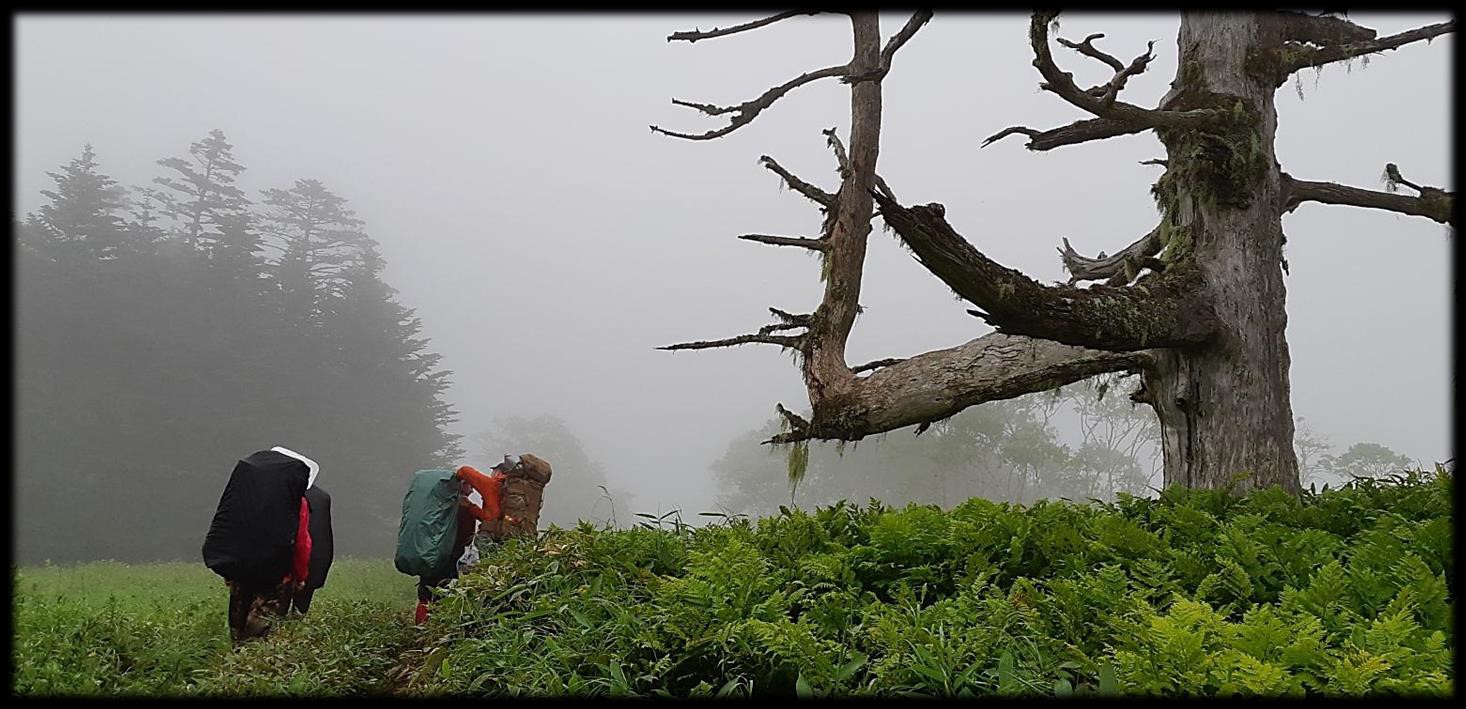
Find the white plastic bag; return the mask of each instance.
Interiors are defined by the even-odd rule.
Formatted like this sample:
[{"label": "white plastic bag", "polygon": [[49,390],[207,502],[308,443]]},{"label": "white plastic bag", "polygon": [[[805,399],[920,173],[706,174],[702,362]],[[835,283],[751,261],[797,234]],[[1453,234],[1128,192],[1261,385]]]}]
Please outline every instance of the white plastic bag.
[{"label": "white plastic bag", "polygon": [[457,567],[460,574],[465,572],[479,561],[480,557],[480,553],[477,547],[476,539],[467,545],[463,554],[457,562]]}]

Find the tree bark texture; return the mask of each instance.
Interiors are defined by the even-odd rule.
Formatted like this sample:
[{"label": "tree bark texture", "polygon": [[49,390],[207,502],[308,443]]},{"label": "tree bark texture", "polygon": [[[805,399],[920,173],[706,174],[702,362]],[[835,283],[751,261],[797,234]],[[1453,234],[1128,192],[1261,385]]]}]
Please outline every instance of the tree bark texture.
[{"label": "tree bark texture", "polygon": [[1296,493],[1300,488],[1294,451],[1282,255],[1280,171],[1273,152],[1277,121],[1270,78],[1248,70],[1259,54],[1276,50],[1278,28],[1260,13],[1183,12],[1179,36],[1180,70],[1161,109],[1222,108],[1234,119],[1214,128],[1157,130],[1168,151],[1168,168],[1155,189],[1165,220],[1171,224],[1173,256],[1189,260],[1201,273],[1202,287],[1219,327],[1216,339],[1200,347],[1171,350],[1146,375],[1146,386],[1164,432],[1164,484],[1211,489],[1233,485],[1239,491],[1276,484]]}]

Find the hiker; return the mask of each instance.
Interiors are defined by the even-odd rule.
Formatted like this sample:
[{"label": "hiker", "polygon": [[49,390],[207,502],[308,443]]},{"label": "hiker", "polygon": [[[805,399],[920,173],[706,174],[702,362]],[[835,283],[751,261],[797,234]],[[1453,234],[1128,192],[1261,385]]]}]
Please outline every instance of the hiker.
[{"label": "hiker", "polygon": [[294,594],[304,588],[309,577],[311,556],[310,507],[305,495],[319,471],[319,465],[294,451],[279,446],[255,453],[237,463],[221,496],[203,547],[204,564],[223,578],[230,593],[228,616],[232,643],[237,644],[249,638],[267,635],[272,618],[284,616],[291,606]]},{"label": "hiker", "polygon": [[518,461],[506,455],[504,460],[492,467],[490,474],[485,474],[468,465],[461,466],[455,471],[455,475],[469,485],[472,491],[478,491],[484,505],[474,517],[482,523],[481,530],[496,538],[498,529],[502,522],[502,506],[504,483],[508,472]]},{"label": "hiker", "polygon": [[334,557],[333,546],[333,535],[330,513],[330,495],[319,485],[313,485],[304,492],[304,499],[308,506],[307,530],[309,551],[308,556],[308,567],[303,585],[297,587],[292,596],[290,608],[303,615],[308,612],[315,591],[325,585],[325,581]]},{"label": "hiker", "polygon": [[[499,471],[487,476],[471,466],[464,465],[452,473],[459,485],[454,536],[450,554],[451,563],[444,568],[434,569],[419,576],[418,591],[418,602],[414,617],[415,623],[420,625],[427,621],[429,605],[437,594],[438,590],[460,574],[458,560],[464,557],[467,547],[472,543],[480,521],[490,522],[498,519],[500,512],[500,485],[503,476]],[[469,498],[474,491],[478,491],[484,503],[482,507],[473,503]]]}]

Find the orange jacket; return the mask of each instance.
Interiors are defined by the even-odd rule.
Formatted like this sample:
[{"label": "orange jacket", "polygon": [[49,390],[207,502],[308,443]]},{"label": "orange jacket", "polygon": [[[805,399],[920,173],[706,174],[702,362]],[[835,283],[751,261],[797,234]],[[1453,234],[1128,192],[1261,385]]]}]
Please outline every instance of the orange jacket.
[{"label": "orange jacket", "polygon": [[483,497],[483,504],[482,508],[469,504],[473,511],[474,516],[483,521],[494,521],[500,519],[501,513],[501,499],[502,483],[506,476],[497,470],[487,475],[470,466],[465,465],[458,468],[456,472],[456,476],[468,482]]}]

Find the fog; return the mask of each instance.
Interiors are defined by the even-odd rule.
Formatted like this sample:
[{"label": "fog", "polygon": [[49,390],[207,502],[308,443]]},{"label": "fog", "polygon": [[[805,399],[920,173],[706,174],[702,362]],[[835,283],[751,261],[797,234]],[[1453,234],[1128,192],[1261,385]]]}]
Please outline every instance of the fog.
[{"label": "fog", "polygon": [[[830,189],[839,182],[821,129],[848,130],[849,88],[829,79],[796,89],[746,127],[716,141],[694,142],[653,134],[648,125],[696,134],[725,124],[669,100],[737,104],[804,72],[845,62],[850,52],[849,22],[824,16],[784,21],[754,32],[689,44],[666,41],[671,32],[743,23],[756,15],[27,15],[16,18],[14,207],[20,217],[42,205],[52,172],[92,143],[102,170],[124,185],[144,185],[160,174],[155,161],[220,128],[234,145],[246,193],[314,177],[348,200],[386,257],[385,279],[416,314],[454,381],[447,398],[461,413],[457,431],[471,436],[505,416],[559,415],[639,512],[710,509],[716,492],[709,468],[735,438],[768,422],[777,402],[799,411],[809,404],[791,357],[765,345],[692,352],[658,352],[657,346],[750,333],[767,322],[767,307],[807,313],[820,299],[819,262],[804,253],[738,241],[738,233],[817,235],[821,214],[756,163],[765,153],[805,179]],[[1050,129],[1084,116],[1038,86],[1023,14],[939,14],[900,52],[886,80],[879,171],[906,204],[942,202],[954,227],[994,259],[1048,283],[1067,279],[1054,250],[1064,236],[1082,253],[1115,252],[1152,228],[1158,218],[1149,190],[1160,169],[1138,163],[1165,155],[1152,133],[1034,153],[1015,137],[979,149],[982,138],[1012,124]],[[1451,457],[1451,236],[1434,221],[1379,211],[1309,203],[1285,217],[1293,410],[1341,449],[1356,441],[1376,441],[1426,463]],[[1451,189],[1453,36],[1330,67],[1278,89],[1277,153],[1284,170],[1296,177],[1380,189],[1384,163],[1395,162],[1409,181]],[[905,356],[963,342],[989,330],[877,225],[871,236],[861,299],[865,309],[850,339],[848,362]],[[1176,14],[1064,14],[1059,37],[1106,33],[1101,46],[1128,60],[1156,39],[1156,60],[1125,89],[1125,101],[1152,107],[1176,72]],[[1445,15],[1351,13],[1349,19],[1386,35],[1445,19]],[[1057,49],[1054,57],[1085,86],[1109,78],[1100,64]],[[906,19],[893,13],[881,21],[888,36]]]}]

